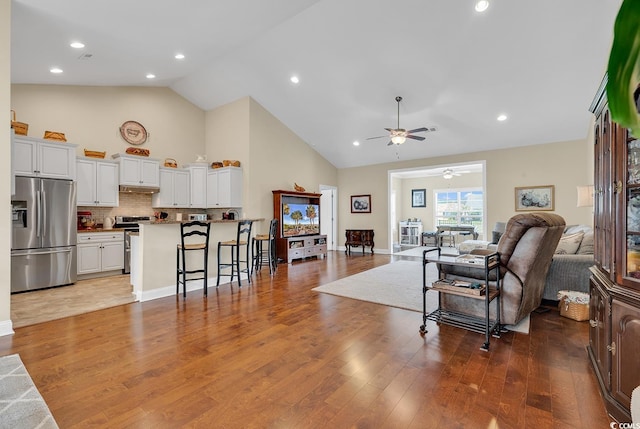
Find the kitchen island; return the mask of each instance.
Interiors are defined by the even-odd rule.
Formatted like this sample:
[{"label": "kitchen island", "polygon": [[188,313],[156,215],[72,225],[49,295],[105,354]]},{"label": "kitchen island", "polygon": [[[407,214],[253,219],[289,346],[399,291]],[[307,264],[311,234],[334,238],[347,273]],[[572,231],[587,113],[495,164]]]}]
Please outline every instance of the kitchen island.
[{"label": "kitchen island", "polygon": [[[144,301],[174,295],[176,290],[176,252],[177,246],[180,242],[180,224],[187,221],[155,221],[150,223],[141,223],[139,235],[132,238],[131,269],[131,280],[137,301]],[[236,238],[238,220],[207,220],[211,225],[208,262],[209,266],[208,285],[215,285],[217,273],[217,242],[231,240]],[[254,218],[252,234],[260,233],[267,229],[268,225],[261,225],[265,218]],[[187,255],[187,264],[196,267],[202,266],[202,254]],[[189,291],[202,288],[202,281],[197,280],[187,283]]]}]

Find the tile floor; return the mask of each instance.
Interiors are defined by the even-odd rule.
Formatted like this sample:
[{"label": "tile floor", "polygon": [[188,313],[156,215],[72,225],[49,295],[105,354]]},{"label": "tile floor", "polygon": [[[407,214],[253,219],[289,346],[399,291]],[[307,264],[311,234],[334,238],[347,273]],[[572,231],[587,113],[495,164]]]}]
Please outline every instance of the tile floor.
[{"label": "tile floor", "polygon": [[134,297],[129,275],[113,276],[79,281],[72,285],[14,294],[11,295],[11,318],[14,328],[21,327],[106,308],[134,302]]}]

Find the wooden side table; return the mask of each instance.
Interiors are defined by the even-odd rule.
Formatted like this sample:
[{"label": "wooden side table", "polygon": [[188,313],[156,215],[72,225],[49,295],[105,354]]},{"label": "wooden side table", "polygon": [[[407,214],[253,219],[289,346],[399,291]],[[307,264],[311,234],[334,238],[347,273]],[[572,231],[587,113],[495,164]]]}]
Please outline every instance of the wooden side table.
[{"label": "wooden side table", "polygon": [[346,232],[345,253],[349,255],[352,246],[358,247],[362,246],[362,251],[364,255],[365,252],[365,247],[370,245],[370,250],[372,255],[374,252],[374,229],[347,229]]}]

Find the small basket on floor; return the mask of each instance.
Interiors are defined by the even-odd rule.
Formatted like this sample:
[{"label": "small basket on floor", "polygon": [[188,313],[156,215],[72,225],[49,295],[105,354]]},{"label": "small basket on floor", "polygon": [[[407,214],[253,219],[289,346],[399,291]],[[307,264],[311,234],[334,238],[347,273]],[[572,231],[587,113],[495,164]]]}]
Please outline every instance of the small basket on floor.
[{"label": "small basket on floor", "polygon": [[577,321],[585,321],[589,319],[589,295],[583,292],[569,291],[559,291],[558,294],[559,302],[558,306],[560,315]]}]

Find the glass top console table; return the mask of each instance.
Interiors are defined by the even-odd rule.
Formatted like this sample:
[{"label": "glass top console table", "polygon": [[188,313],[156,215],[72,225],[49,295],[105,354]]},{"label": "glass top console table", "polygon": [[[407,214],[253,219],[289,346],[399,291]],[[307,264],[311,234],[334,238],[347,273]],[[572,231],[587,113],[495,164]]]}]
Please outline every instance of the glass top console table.
[{"label": "glass top console table", "polygon": [[[485,341],[480,348],[485,351],[489,350],[491,336],[499,338],[501,329],[500,320],[500,261],[498,252],[482,255],[445,256],[441,254],[439,246],[423,251],[423,323],[419,329],[422,335],[427,334],[426,320],[465,329],[485,335]],[[443,308],[442,303],[442,294],[451,294],[465,297],[465,298],[484,301],[484,317],[464,313]],[[483,272],[484,281],[473,282],[446,278],[447,267],[460,267],[477,269]],[[427,313],[427,294],[430,290],[438,293],[438,308]],[[435,282],[427,278],[427,263],[435,263],[438,269],[438,278]],[[495,318],[491,320],[490,313],[491,302],[495,302]]]}]

